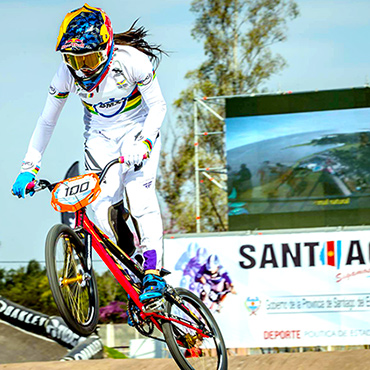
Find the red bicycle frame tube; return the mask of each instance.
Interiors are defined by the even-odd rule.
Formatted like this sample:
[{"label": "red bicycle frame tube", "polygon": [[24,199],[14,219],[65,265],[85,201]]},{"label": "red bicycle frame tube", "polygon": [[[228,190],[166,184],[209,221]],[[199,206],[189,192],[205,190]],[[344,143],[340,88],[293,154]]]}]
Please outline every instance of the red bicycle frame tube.
[{"label": "red bicycle frame tube", "polygon": [[[83,218],[82,223],[83,228],[91,234],[92,238],[92,247],[98,254],[123,288],[130,296],[133,300],[136,305],[142,310],[143,306],[139,299],[139,295],[118,267],[112,258],[107,252],[103,246],[103,242],[100,237],[95,230],[95,226],[88,218],[83,212],[82,214]],[[78,216],[82,215],[77,211],[76,216],[76,220],[78,223]]]},{"label": "red bicycle frame tube", "polygon": [[[163,315],[153,312],[154,313],[150,313],[150,314],[152,321],[157,322],[154,318],[163,319],[167,321],[171,321],[175,323],[177,323],[181,325],[189,328],[196,331],[199,334],[203,337],[207,338],[211,337],[202,332],[202,330],[195,327],[190,324],[186,323],[186,322],[171,318],[163,316]],[[148,316],[148,314],[145,315]]]}]

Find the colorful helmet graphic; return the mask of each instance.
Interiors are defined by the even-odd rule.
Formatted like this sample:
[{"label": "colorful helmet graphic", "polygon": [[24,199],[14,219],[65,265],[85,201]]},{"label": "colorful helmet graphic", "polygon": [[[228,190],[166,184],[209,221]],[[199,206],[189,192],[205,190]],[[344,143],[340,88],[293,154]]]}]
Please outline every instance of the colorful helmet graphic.
[{"label": "colorful helmet graphic", "polygon": [[214,273],[217,272],[220,266],[220,263],[218,255],[212,254],[208,257],[206,264],[206,267],[207,271]]},{"label": "colorful helmet graphic", "polygon": [[[111,61],[113,52],[113,31],[109,17],[102,9],[89,6],[88,4],[84,4],[84,6],[71,12],[66,15],[62,23],[57,41],[56,51],[61,51],[64,61],[77,81],[85,90],[90,91],[94,89],[103,79],[107,73],[109,65]],[[82,74],[80,70],[86,71]]]}]

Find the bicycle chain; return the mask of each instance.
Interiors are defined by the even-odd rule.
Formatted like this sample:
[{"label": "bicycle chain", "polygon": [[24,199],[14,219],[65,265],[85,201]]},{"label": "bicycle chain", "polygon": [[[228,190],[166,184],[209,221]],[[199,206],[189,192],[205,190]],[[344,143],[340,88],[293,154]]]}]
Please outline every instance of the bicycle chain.
[{"label": "bicycle chain", "polygon": [[[128,314],[132,323],[137,331],[141,334],[145,336],[149,336],[153,333],[154,329],[154,324],[150,321],[145,321],[140,318],[136,313],[135,315],[135,319],[133,313],[134,313],[134,309],[139,313],[140,311],[135,304],[131,298],[128,303]],[[147,324],[148,330],[146,330],[142,327]]]}]

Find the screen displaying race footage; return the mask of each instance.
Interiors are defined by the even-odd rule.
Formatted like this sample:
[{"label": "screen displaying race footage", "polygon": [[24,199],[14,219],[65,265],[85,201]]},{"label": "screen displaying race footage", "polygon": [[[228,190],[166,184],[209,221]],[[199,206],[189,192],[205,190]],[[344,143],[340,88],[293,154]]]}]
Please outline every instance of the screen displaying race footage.
[{"label": "screen displaying race footage", "polygon": [[370,103],[370,89],[366,88],[295,94],[238,98],[239,102],[227,103],[226,138],[228,181],[229,230],[277,229],[335,226],[348,226],[370,224]]}]

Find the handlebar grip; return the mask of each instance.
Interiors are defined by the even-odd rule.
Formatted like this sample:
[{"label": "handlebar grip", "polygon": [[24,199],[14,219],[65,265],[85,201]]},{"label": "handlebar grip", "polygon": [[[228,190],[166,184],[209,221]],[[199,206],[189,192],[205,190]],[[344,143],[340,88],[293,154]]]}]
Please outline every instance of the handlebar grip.
[{"label": "handlebar grip", "polygon": [[36,184],[36,180],[33,180],[33,181],[27,184],[26,189],[26,193],[28,193],[33,190]]},{"label": "handlebar grip", "polygon": [[25,194],[28,194],[33,193],[30,195],[33,195],[35,186],[36,186],[37,181],[35,180],[31,181],[33,182],[28,183],[25,190]]}]

